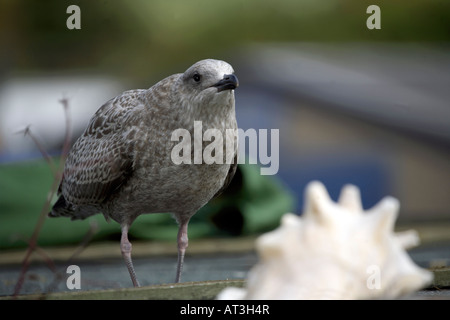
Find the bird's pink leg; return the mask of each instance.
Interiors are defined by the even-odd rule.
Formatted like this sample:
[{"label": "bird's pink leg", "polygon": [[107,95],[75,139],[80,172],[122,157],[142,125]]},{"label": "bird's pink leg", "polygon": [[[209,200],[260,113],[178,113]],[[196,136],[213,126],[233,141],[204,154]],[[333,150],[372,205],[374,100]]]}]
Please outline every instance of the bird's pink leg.
[{"label": "bird's pink leg", "polygon": [[131,279],[133,283],[134,287],[140,287],[140,285],[137,279],[135,271],[133,265],[131,257],[131,253],[132,245],[129,241],[128,238],[128,230],[129,226],[127,225],[123,225],[122,228],[122,232],[120,245],[123,258],[124,258],[126,265],[130,274]]},{"label": "bird's pink leg", "polygon": [[178,283],[181,281],[181,277],[184,259],[185,252],[187,247],[188,247],[188,236],[187,232],[189,220],[189,218],[187,219],[180,219],[179,224],[179,229],[177,237],[178,249],[178,260],[177,264],[176,283]]}]

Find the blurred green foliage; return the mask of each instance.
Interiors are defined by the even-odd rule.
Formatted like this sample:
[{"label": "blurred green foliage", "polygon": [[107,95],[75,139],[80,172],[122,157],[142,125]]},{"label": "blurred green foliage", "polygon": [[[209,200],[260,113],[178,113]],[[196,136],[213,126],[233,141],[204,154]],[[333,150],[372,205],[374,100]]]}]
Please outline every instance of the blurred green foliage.
[{"label": "blurred green foliage", "polygon": [[[189,1],[175,0],[83,0],[79,1],[53,0],[40,1],[30,0],[2,0],[0,7],[0,41],[7,49],[2,52],[0,58],[2,68],[13,72],[31,70],[77,70],[92,72],[105,72],[139,82],[150,77],[155,79],[182,70],[193,61],[209,57],[229,60],[242,45],[259,42],[316,41],[450,41],[450,0],[411,0],[407,1],[369,0],[236,0],[218,1],[196,0]],[[370,30],[366,29],[367,7],[376,3],[381,9],[381,30]],[[75,4],[81,8],[81,30],[70,30],[66,28],[67,6]]]}]

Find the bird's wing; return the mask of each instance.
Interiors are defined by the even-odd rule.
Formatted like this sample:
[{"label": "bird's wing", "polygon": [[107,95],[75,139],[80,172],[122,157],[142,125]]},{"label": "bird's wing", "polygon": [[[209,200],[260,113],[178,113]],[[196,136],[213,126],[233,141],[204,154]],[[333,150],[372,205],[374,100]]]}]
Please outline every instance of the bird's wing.
[{"label": "bird's wing", "polygon": [[136,130],[133,124],[134,119],[130,118],[130,107],[139,108],[135,106],[137,93],[129,92],[128,95],[122,94],[128,98],[120,100],[121,96],[105,103],[96,113],[91,120],[86,130],[73,146],[67,158],[60,187],[60,191],[68,202],[77,205],[93,205],[100,204],[116,191],[129,179],[133,172],[133,158],[134,142],[133,137],[136,133],[132,130]]},{"label": "bird's wing", "polygon": [[217,197],[228,187],[234,176],[237,168],[237,160],[238,154],[237,149],[234,156],[233,162],[230,166],[228,173],[224,181],[224,182],[223,186],[219,189],[213,197],[213,198]]}]

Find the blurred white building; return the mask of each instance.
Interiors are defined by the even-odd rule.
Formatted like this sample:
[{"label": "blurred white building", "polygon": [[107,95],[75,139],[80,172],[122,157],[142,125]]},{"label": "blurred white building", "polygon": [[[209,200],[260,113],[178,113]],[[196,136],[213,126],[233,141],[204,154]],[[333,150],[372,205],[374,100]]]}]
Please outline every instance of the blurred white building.
[{"label": "blurred white building", "polygon": [[79,134],[86,126],[93,113],[105,102],[123,91],[123,87],[117,80],[105,77],[69,76],[51,76],[47,77],[12,78],[0,84],[0,156],[11,158],[20,155],[25,155],[38,149],[29,137],[25,137],[18,132],[29,126],[32,131],[42,142],[48,150],[57,149],[63,143],[66,125],[63,107],[59,101],[63,98],[69,99],[69,112],[74,135]]}]

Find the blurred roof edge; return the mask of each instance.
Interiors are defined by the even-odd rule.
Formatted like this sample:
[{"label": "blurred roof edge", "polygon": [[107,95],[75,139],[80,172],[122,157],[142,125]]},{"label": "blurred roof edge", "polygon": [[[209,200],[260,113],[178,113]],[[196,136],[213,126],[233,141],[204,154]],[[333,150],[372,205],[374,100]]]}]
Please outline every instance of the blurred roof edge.
[{"label": "blurred roof edge", "polygon": [[443,146],[450,148],[450,44],[394,43],[370,43],[277,43],[266,45],[250,45],[242,48],[239,73],[244,75],[246,85],[265,87],[304,101],[312,101],[321,107],[360,118],[367,121],[393,129],[400,130]]}]

